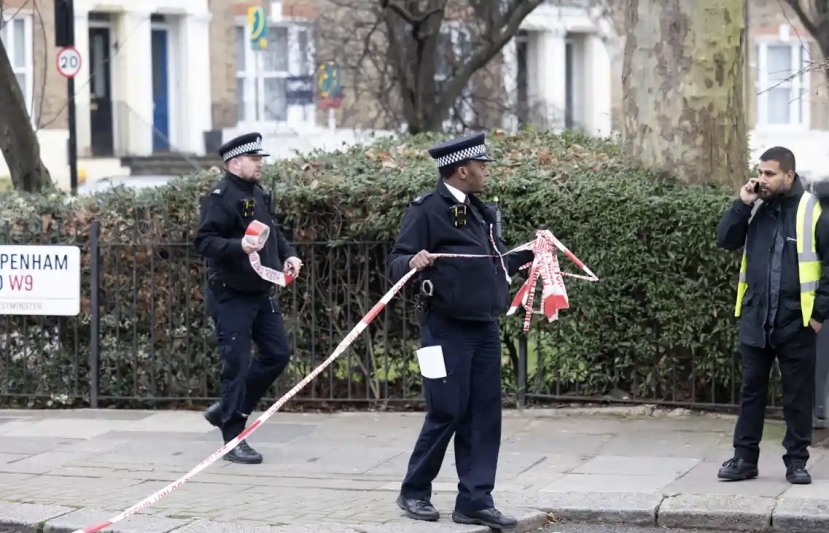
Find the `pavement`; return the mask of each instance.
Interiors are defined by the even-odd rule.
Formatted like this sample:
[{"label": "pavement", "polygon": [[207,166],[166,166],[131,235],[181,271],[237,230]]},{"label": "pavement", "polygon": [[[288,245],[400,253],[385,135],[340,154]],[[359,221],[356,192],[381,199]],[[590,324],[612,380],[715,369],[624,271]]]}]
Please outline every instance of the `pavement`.
[{"label": "pavement", "polygon": [[[811,486],[792,486],[785,482],[781,442],[784,431],[781,422],[767,421],[758,479],[735,484],[716,481],[717,468],[730,456],[734,417],[645,407],[506,411],[495,498],[497,506],[520,517],[519,533],[534,531],[573,533],[640,531],[643,527],[703,529],[715,531],[785,531],[789,533],[825,532],[829,530],[829,462],[823,449],[813,449],[809,467],[815,480]],[[428,524],[408,521],[394,503],[410,452],[422,421],[423,413],[348,413],[332,414],[278,413],[248,439],[266,457],[263,465],[237,465],[220,460],[162,500],[106,530],[121,533],[311,533],[483,533],[489,529],[453,524],[450,518],[457,482],[451,447],[434,489],[433,501],[443,515],[440,522]],[[207,425],[199,412],[106,410],[0,410],[0,533],[69,532],[108,519],[183,475],[221,446],[219,431]]]}]

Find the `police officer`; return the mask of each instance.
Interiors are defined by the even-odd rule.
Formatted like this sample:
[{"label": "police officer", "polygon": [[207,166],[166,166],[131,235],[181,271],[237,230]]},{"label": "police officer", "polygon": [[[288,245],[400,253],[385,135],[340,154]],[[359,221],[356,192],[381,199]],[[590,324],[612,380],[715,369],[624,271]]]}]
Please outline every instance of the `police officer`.
[{"label": "police officer", "polygon": [[[200,223],[195,240],[196,249],[207,259],[208,273],[207,308],[214,322],[223,365],[221,375],[221,401],[210,406],[203,414],[209,423],[221,429],[225,444],[245,430],[248,417],[265,393],[286,367],[289,359],[289,347],[278,303],[274,298],[274,285],[259,276],[250,263],[248,255],[257,251],[263,266],[297,275],[302,265],[295,252],[273,221],[265,195],[259,183],[264,157],[269,156],[263,149],[261,136],[257,133],[250,133],[231,140],[218,149],[228,171],[202,202]],[[264,458],[243,440],[225,456],[226,460],[246,464],[260,464]],[[269,239],[262,245],[252,244],[243,238],[246,228],[254,219],[270,227]],[[251,342],[256,344],[259,350],[258,358],[251,358]]]},{"label": "police officer", "polygon": [[783,393],[783,411],[787,429],[784,439],[786,478],[791,484],[811,484],[811,477],[806,468],[812,436],[812,419],[815,389],[816,334],[829,314],[829,221],[817,198],[806,191],[796,171],[794,154],[784,147],[773,147],[761,155],[758,179],[751,179],[739,192],[739,197],[723,215],[717,229],[718,244],[729,251],[744,248],[735,313],[740,318],[738,334],[743,362],[743,371],[739,413],[733,440],[734,456],[724,463],[718,474],[721,480],[736,481],[756,478],[758,474],[759,444],[762,438],[770,372],[776,357],[781,372]]},{"label": "police officer", "polygon": [[[447,376],[437,379],[422,378],[428,411],[396,503],[413,520],[437,521],[440,515],[430,501],[432,482],[439,473],[449,441],[453,436],[459,483],[459,490],[452,518],[456,523],[481,525],[497,529],[513,529],[518,521],[496,509],[492,498],[501,438],[501,344],[499,332],[499,316],[508,306],[508,281],[499,255],[507,251],[495,230],[496,216],[476,195],[483,192],[488,176],[487,163],[493,161],[487,154],[484,133],[445,142],[428,150],[437,165],[441,178],[434,190],[415,197],[403,219],[399,235],[387,260],[390,278],[398,280],[414,267],[420,271],[416,284],[420,286],[419,317],[422,347],[440,346]],[[503,261],[511,277],[524,264],[532,261],[533,253],[529,251],[504,256]],[[434,258],[436,253],[487,254],[485,258]]]}]

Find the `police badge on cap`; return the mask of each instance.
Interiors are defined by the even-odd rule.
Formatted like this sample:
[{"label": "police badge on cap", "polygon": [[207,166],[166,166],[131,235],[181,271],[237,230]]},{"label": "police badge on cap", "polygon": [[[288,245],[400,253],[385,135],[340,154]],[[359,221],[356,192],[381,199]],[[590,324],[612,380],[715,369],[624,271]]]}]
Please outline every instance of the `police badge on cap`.
[{"label": "police badge on cap", "polygon": [[253,155],[266,157],[270,155],[264,151],[262,143],[262,137],[258,132],[254,132],[239,136],[225,143],[219,148],[218,153],[226,164],[231,159],[243,155]]},{"label": "police badge on cap", "polygon": [[490,162],[495,160],[488,156],[485,141],[485,132],[468,136],[449,140],[435,146],[428,151],[430,155],[435,161],[439,169],[455,165],[470,160],[477,160]]}]

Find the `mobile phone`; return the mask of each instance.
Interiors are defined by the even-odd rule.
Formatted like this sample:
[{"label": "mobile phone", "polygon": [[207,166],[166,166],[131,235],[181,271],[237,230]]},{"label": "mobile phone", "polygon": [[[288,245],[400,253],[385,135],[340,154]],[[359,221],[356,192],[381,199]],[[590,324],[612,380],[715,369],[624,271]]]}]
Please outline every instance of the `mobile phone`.
[{"label": "mobile phone", "polygon": [[760,187],[759,182],[755,182],[753,190],[755,194],[760,192]]}]

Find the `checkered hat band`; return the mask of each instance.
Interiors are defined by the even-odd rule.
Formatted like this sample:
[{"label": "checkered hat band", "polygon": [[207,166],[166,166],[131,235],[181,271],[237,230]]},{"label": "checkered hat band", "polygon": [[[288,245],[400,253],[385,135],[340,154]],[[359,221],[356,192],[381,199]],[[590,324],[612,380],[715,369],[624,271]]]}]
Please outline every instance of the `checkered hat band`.
[{"label": "checkered hat band", "polygon": [[223,157],[224,161],[226,162],[233,158],[243,154],[250,153],[254,153],[259,151],[263,151],[263,148],[261,142],[256,142],[252,142],[246,143],[232,149],[225,153]]},{"label": "checkered hat band", "polygon": [[469,159],[482,156],[486,154],[486,148],[484,144],[476,146],[469,147],[447,155],[439,157],[435,159],[438,168],[447,166]]}]

